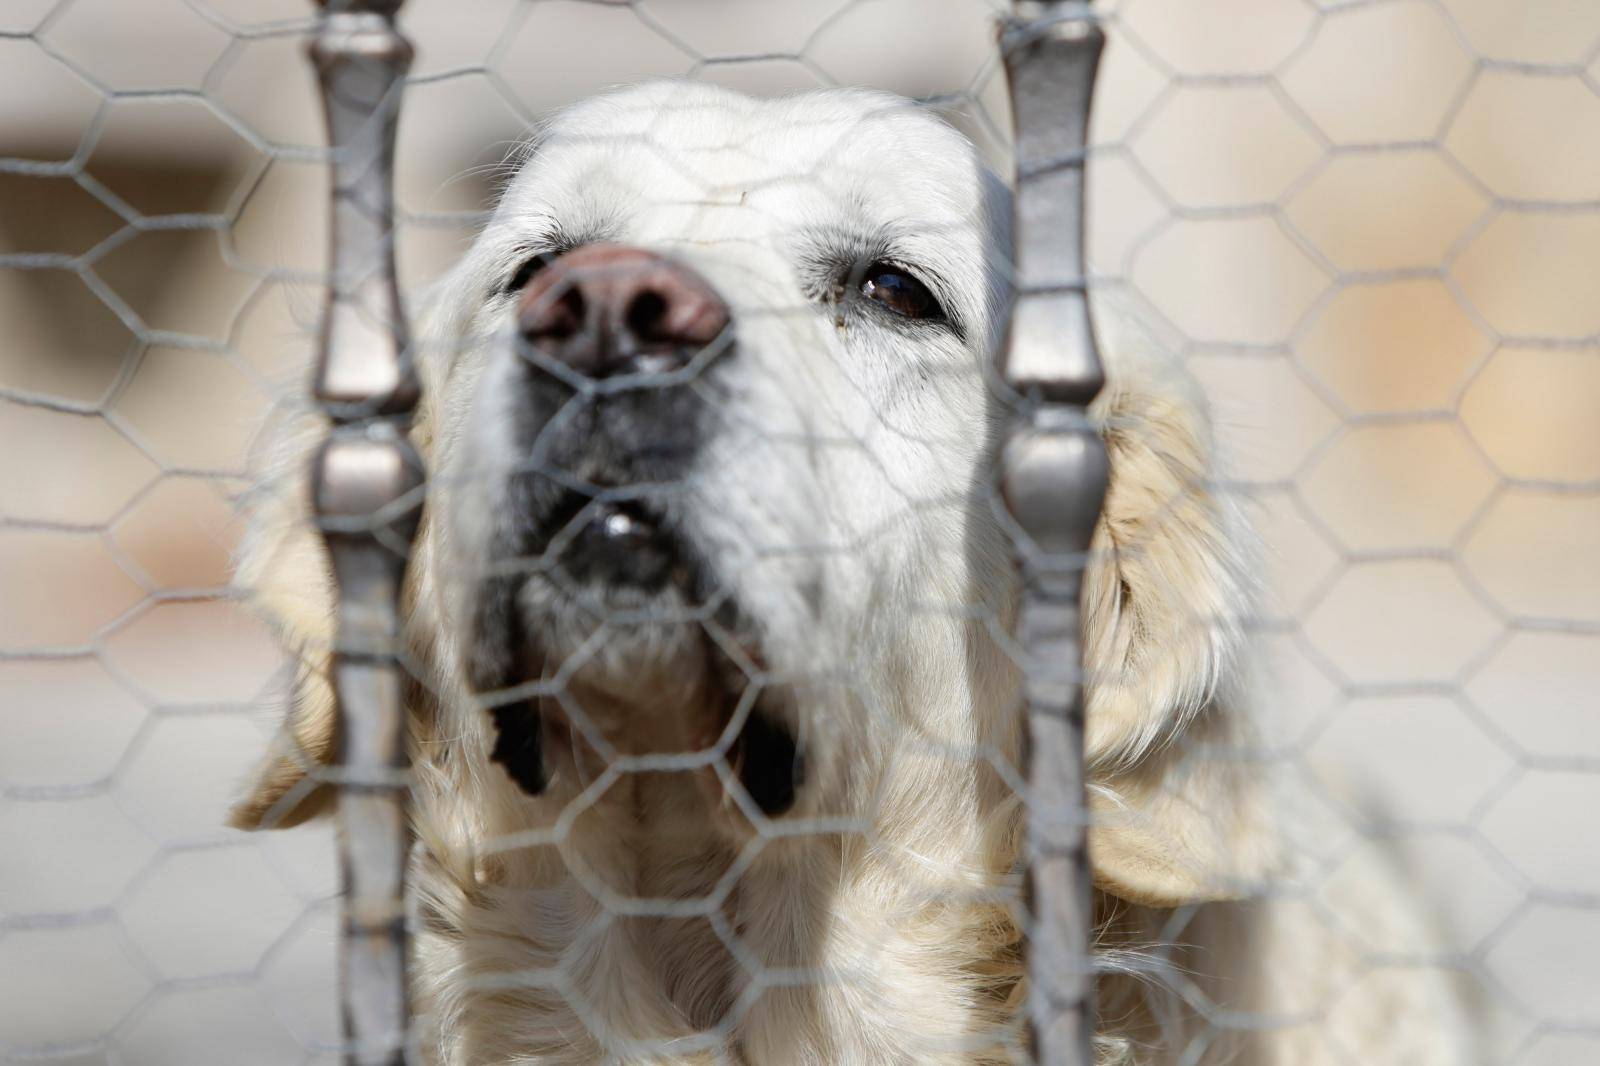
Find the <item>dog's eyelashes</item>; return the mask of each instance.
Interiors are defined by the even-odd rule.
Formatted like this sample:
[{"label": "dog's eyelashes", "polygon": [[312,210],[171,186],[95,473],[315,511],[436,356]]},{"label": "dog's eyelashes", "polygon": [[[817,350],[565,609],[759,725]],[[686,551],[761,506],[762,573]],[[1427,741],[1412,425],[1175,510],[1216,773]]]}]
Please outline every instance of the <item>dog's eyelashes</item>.
[{"label": "dog's eyelashes", "polygon": [[878,303],[890,311],[905,318],[942,320],[946,317],[944,310],[927,286],[904,269],[888,263],[878,262],[869,266],[863,274],[859,292],[863,297]]}]

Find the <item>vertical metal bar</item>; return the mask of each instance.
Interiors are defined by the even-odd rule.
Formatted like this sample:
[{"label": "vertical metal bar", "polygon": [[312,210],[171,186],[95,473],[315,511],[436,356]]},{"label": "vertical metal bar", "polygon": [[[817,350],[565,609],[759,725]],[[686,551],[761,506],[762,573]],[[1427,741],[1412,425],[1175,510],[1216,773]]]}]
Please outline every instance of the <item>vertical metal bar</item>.
[{"label": "vertical metal bar", "polygon": [[423,468],[406,435],[417,396],[394,271],[392,177],[399,95],[413,52],[393,23],[402,0],[325,0],[310,54],[319,76],[330,142],[332,174],[331,262],[314,397],[333,424],[314,460],[311,502],[329,553],[339,603],[333,669],[338,705],[338,822],[344,911],[340,955],[345,1062],[369,1066],[406,1061],[408,1018],[404,876],[409,843],[406,713],[403,701],[400,600],[406,565],[419,514]]},{"label": "vertical metal bar", "polygon": [[1084,278],[1084,165],[1089,113],[1104,36],[1085,3],[1018,0],[1001,32],[1017,141],[1015,301],[1000,371],[1021,399],[1018,417],[1002,450],[1001,494],[1018,530],[1023,586],[1017,633],[1024,654],[1028,798],[1026,903],[1031,921],[1028,939],[1028,1038],[1034,1061],[1047,1066],[1089,1066],[1094,1017],[1090,960],[1092,889],[1087,856],[1080,614],[1082,574],[1108,482],[1108,458],[1100,435],[1088,421],[1086,408],[1103,386]]}]

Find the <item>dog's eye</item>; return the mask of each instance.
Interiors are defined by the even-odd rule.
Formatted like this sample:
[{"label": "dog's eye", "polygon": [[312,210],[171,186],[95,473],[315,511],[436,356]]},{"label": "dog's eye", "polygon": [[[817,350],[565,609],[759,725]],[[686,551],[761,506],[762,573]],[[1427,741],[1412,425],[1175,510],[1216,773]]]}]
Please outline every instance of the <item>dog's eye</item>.
[{"label": "dog's eye", "polygon": [[913,319],[943,319],[945,313],[935,297],[921,281],[903,269],[887,263],[878,262],[871,265],[864,273],[860,289],[861,296],[879,303],[896,314]]},{"label": "dog's eye", "polygon": [[501,292],[507,294],[518,292],[525,288],[534,276],[557,258],[558,252],[540,252],[524,261],[502,287]]}]

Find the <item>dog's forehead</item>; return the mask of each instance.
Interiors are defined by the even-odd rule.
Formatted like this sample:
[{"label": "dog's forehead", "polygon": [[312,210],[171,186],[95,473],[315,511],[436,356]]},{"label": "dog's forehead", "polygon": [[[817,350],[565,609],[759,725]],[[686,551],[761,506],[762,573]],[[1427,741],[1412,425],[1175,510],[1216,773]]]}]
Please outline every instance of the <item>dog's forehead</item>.
[{"label": "dog's forehead", "polygon": [[564,112],[552,122],[506,197],[517,208],[554,217],[568,229],[619,223],[656,207],[724,205],[753,207],[781,224],[832,220],[918,228],[971,216],[981,208],[983,169],[969,143],[958,132],[908,99],[867,90],[825,90],[778,99],[760,99],[712,86],[675,82],[645,85],[595,98]]}]

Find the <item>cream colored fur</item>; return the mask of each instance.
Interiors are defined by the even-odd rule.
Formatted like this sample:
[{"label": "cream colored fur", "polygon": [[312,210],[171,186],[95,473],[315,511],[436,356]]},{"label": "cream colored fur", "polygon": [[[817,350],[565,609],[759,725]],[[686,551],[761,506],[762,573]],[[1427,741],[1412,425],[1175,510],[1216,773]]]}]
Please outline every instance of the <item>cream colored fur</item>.
[{"label": "cream colored fur", "polygon": [[[705,87],[666,82],[591,101],[552,124],[473,253],[443,285],[423,324],[425,397],[414,439],[442,484],[431,501],[410,567],[406,623],[422,685],[414,686],[416,1003],[429,1060],[450,1064],[662,1063],[845,1064],[1018,1062],[1019,934],[1014,921],[1020,808],[999,764],[1018,759],[1017,670],[995,637],[1015,611],[1014,578],[984,493],[996,413],[982,376],[1003,315],[1004,210],[970,148],[936,119],[885,95],[835,91],[768,103]],[[817,734],[814,767],[797,810],[767,826],[738,812],[704,770],[617,774],[575,755],[541,798],[525,796],[490,759],[491,720],[463,682],[461,611],[452,573],[470,553],[477,496],[448,482],[469,461],[506,309],[485,297],[534,213],[595,210],[600,200],[633,212],[616,238],[684,256],[725,292],[766,284],[734,311],[744,365],[780,383],[739,393],[757,431],[797,421],[854,436],[858,446],[813,488],[864,510],[828,519],[858,535],[854,556],[827,561],[815,616],[784,615],[793,568],[749,564],[729,579],[768,615],[766,654],[781,666],[847,662],[851,683],[809,678],[795,697]],[[1213,489],[1219,473],[1203,401],[1179,365],[1159,358],[1101,314],[1110,384],[1093,409],[1112,454],[1112,483],[1084,592],[1089,754],[1101,972],[1097,1049],[1103,1063],[1442,1064],[1468,1061],[1457,993],[1436,969],[1371,966],[1384,942],[1427,939],[1403,886],[1377,863],[1335,896],[1292,846],[1300,833],[1320,831],[1267,763],[1254,758],[1242,663],[1256,568],[1242,516]],[[280,745],[232,816],[238,826],[291,826],[327,807],[318,769],[331,757],[335,714],[325,674],[332,618],[328,570],[305,516],[303,472],[318,423],[291,419],[256,502],[238,575],[304,662]],[[833,336],[828,316],[759,315],[779,299],[804,307],[780,256],[785,225],[866,226],[876,210],[938,234],[932,255],[960,291],[968,337],[931,353],[901,353],[895,340]],[[600,662],[601,678],[577,676],[602,728],[622,737],[647,713],[672,743],[713,681],[690,668],[631,687],[650,665]],[[776,477],[790,497],[808,491],[794,453],[754,434],[729,441],[712,485],[736,511]],[[853,345],[929,361],[933,402],[909,415],[851,406],[874,388]],[[737,555],[736,536],[798,537],[782,495],[728,533],[703,535]],[[931,478],[928,520],[890,507]],[[927,424],[949,433],[917,443]],[[609,188],[639,171],[641,186]]]}]

